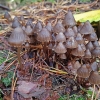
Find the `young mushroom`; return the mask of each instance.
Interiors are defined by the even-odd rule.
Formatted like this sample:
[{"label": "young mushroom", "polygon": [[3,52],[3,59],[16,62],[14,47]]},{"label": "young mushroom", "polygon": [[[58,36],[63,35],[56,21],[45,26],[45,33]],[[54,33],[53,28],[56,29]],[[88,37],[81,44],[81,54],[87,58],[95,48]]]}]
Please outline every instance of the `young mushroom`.
[{"label": "young mushroom", "polygon": [[[89,82],[92,84],[94,84],[94,89],[91,100],[94,100],[94,97],[93,99],[95,90],[95,85],[99,85],[100,83],[100,76],[98,72],[96,71],[92,71],[90,74],[89,78]],[[97,99],[98,94],[100,90],[100,88],[96,96],[95,100]]]},{"label": "young mushroom", "polygon": [[8,20],[10,23],[12,20],[11,15],[6,11],[4,15],[4,18]]},{"label": "young mushroom", "polygon": [[84,63],[77,71],[77,75],[80,77],[84,78],[88,78],[90,74],[88,69],[87,68],[87,67]]},{"label": "young mushroom", "polygon": [[71,27],[75,26],[76,24],[76,22],[73,15],[71,11],[68,11],[64,18],[63,22],[64,26]]},{"label": "young mushroom", "polygon": [[21,28],[22,27],[18,27],[14,29],[12,33],[8,39],[8,43],[12,46],[17,47],[17,52],[18,60],[20,65],[21,71],[23,68],[21,61],[20,53],[22,44],[26,41],[26,35]]}]

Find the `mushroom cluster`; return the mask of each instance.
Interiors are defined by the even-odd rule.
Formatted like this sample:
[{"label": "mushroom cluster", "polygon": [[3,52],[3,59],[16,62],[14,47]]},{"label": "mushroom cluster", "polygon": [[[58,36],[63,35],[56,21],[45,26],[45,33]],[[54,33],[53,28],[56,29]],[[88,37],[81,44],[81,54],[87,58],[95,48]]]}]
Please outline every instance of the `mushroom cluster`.
[{"label": "mushroom cluster", "polygon": [[[100,46],[97,40],[98,40],[96,33],[89,21],[85,21],[87,22],[77,24],[71,11],[68,11],[65,15],[63,19],[64,20],[60,19],[54,25],[53,21],[49,22],[48,22],[45,24],[40,21],[34,22],[31,18],[27,20],[22,16],[19,17],[15,16],[16,17],[12,20],[10,15],[8,14],[10,13],[5,13],[4,17],[10,22],[12,23],[12,26],[13,30],[9,38],[8,39],[9,44],[13,45],[11,46],[16,46],[18,49],[22,47],[25,43],[26,45],[27,46],[41,44],[43,48],[40,50],[44,52],[44,56],[46,59],[53,58],[55,54],[59,59],[63,59],[71,62],[73,66],[72,74],[77,74],[77,76],[84,78],[89,78],[90,83],[95,84],[100,84],[100,78],[99,78],[97,62],[95,62],[95,59],[99,57],[100,57]],[[21,60],[19,56],[18,56],[20,64],[21,63],[20,59]],[[19,65],[22,66],[21,64]],[[9,16],[9,18],[7,17]],[[55,60],[57,60],[56,58]]]}]

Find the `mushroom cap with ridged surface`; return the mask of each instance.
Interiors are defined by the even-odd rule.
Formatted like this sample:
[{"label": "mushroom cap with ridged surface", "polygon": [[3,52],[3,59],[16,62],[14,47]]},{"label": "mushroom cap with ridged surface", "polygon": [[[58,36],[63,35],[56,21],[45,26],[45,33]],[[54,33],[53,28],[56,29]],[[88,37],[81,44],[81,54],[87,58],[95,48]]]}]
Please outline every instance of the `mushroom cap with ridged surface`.
[{"label": "mushroom cap with ridged surface", "polygon": [[90,74],[90,73],[85,64],[81,66],[77,71],[77,75],[80,77],[84,78],[88,78]]},{"label": "mushroom cap with ridged surface", "polygon": [[61,32],[57,34],[55,38],[55,41],[60,42],[66,42],[66,39],[65,35]]},{"label": "mushroom cap with ridged surface", "polygon": [[68,11],[64,18],[63,22],[64,26],[72,27],[76,25],[76,22],[74,17],[71,11]]},{"label": "mushroom cap with ridged surface", "polygon": [[89,78],[89,82],[92,84],[98,85],[99,83],[100,85],[100,76],[98,72],[96,71],[92,71],[90,74]]},{"label": "mushroom cap with ridged surface", "polygon": [[48,42],[52,40],[52,37],[49,31],[45,28],[44,28],[38,33],[37,38],[37,40],[41,42]]},{"label": "mushroom cap with ridged surface", "polygon": [[54,51],[59,54],[64,53],[68,52],[67,51],[63,43],[61,42],[60,41],[56,47],[55,47]]},{"label": "mushroom cap with ridged surface", "polygon": [[69,49],[76,48],[78,47],[78,45],[77,41],[73,38],[75,37],[71,37],[67,39],[66,44],[66,48],[71,48]]},{"label": "mushroom cap with ridged surface", "polygon": [[65,32],[65,29],[60,20],[59,20],[53,28],[53,31],[54,33]]},{"label": "mushroom cap with ridged surface", "polygon": [[14,29],[12,33],[8,39],[8,43],[13,46],[21,46],[26,40],[27,36],[24,32],[21,27],[18,27]]},{"label": "mushroom cap with ridged surface", "polygon": [[76,36],[72,28],[68,28],[65,32],[66,39],[67,38],[72,37],[76,37]]},{"label": "mushroom cap with ridged surface", "polygon": [[71,53],[72,55],[77,56],[84,56],[84,54],[85,54],[83,49],[82,49],[81,45],[78,45],[78,47],[72,50]]},{"label": "mushroom cap with ridged surface", "polygon": [[93,28],[89,21],[86,21],[82,27],[80,31],[80,33],[85,35],[93,33]]}]

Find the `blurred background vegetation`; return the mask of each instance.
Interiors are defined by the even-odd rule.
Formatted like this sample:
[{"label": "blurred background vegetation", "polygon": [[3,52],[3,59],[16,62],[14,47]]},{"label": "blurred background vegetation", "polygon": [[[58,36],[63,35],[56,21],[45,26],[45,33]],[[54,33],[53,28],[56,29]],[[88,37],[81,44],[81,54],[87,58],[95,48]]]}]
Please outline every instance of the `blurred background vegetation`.
[{"label": "blurred background vegetation", "polygon": [[[0,0],[0,4],[5,5],[11,9],[13,9],[17,7],[22,6],[27,4],[30,4],[36,2],[48,1],[48,2],[52,2],[53,3],[62,1],[62,0]],[[66,1],[70,3],[75,2],[76,1],[80,3],[87,3],[87,2],[90,2],[95,0],[65,0]],[[64,1],[64,0],[63,0]]]}]

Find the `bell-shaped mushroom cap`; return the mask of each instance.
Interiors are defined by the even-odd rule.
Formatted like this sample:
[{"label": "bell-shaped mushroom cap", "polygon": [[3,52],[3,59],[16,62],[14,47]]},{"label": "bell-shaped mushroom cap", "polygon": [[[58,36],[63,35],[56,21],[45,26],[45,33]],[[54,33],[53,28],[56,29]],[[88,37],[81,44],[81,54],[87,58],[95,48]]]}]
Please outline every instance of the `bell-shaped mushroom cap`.
[{"label": "bell-shaped mushroom cap", "polygon": [[66,59],[67,58],[65,54],[61,54],[58,56],[62,59]]},{"label": "bell-shaped mushroom cap", "polygon": [[8,21],[12,21],[10,14],[6,11],[4,15],[4,18],[8,20]]},{"label": "bell-shaped mushroom cap", "polygon": [[75,26],[72,28],[75,34],[76,36],[78,32],[78,31],[76,26]]},{"label": "bell-shaped mushroom cap", "polygon": [[98,57],[100,57],[100,47],[96,47],[96,48],[92,50],[92,52],[93,56]]},{"label": "bell-shaped mushroom cap", "polygon": [[93,34],[86,35],[85,38],[89,41],[94,41],[98,40],[96,33],[91,33]]},{"label": "bell-shaped mushroom cap", "polygon": [[85,52],[86,48],[84,44],[80,44],[81,47]]},{"label": "bell-shaped mushroom cap", "polygon": [[53,31],[54,33],[65,32],[65,29],[60,20],[59,20],[53,28]]},{"label": "bell-shaped mushroom cap", "polygon": [[66,44],[66,48],[77,48],[78,46],[78,44],[74,38],[75,37],[71,37],[67,39]]},{"label": "bell-shaped mushroom cap", "polygon": [[60,42],[66,42],[66,39],[65,35],[61,32],[57,34],[55,38],[55,41]]},{"label": "bell-shaped mushroom cap", "polygon": [[81,63],[80,65],[79,61],[75,61],[73,64],[73,68],[77,70],[77,69],[81,67]]},{"label": "bell-shaped mushroom cap", "polygon": [[80,23],[77,29],[78,31],[79,33],[82,27],[83,27],[84,23]]},{"label": "bell-shaped mushroom cap", "polygon": [[52,40],[52,38],[50,32],[45,28],[44,28],[38,33],[37,38],[37,40],[41,42],[48,42]]},{"label": "bell-shaped mushroom cap", "polygon": [[46,26],[47,30],[50,32],[52,32],[52,26],[50,22],[48,22]]},{"label": "bell-shaped mushroom cap", "polygon": [[8,39],[9,44],[13,46],[21,46],[26,40],[26,35],[21,28],[22,27],[18,27],[14,29],[12,33]]},{"label": "bell-shaped mushroom cap", "polygon": [[73,37],[75,37],[76,36],[73,30],[71,29],[73,28],[68,28],[66,32],[65,33],[66,38]]},{"label": "bell-shaped mushroom cap", "polygon": [[82,35],[79,33],[78,33],[75,39],[76,39],[77,43],[80,44],[84,43],[84,41]]},{"label": "bell-shaped mushroom cap", "polygon": [[25,33],[29,36],[30,35],[32,35],[33,31],[33,30],[30,25],[27,25],[25,29]]},{"label": "bell-shaped mushroom cap", "polygon": [[89,21],[86,21],[80,31],[80,33],[85,35],[90,34],[93,32],[93,28]]},{"label": "bell-shaped mushroom cap", "polygon": [[85,53],[84,58],[91,58],[92,57],[91,53],[89,49],[86,49]]},{"label": "bell-shaped mushroom cap", "polygon": [[100,76],[98,72],[96,71],[92,71],[90,74],[89,78],[89,82],[92,84],[98,85],[99,83],[100,85]]},{"label": "bell-shaped mushroom cap", "polygon": [[99,47],[99,45],[98,41],[93,41],[95,42],[92,42],[94,47]]},{"label": "bell-shaped mushroom cap", "polygon": [[42,30],[42,26],[43,27],[41,22],[39,20],[35,25],[34,29],[34,33],[38,33]]},{"label": "bell-shaped mushroom cap", "polygon": [[88,78],[90,74],[90,73],[87,68],[85,64],[81,66],[77,71],[77,75],[80,77],[84,78]]},{"label": "bell-shaped mushroom cap", "polygon": [[84,56],[84,51],[81,46],[82,45],[78,45],[78,47],[72,50],[71,53],[72,55],[77,56]]},{"label": "bell-shaped mushroom cap", "polygon": [[91,66],[92,71],[98,71],[98,69],[97,62],[93,61],[95,62],[92,62],[90,66]]},{"label": "bell-shaped mushroom cap", "polygon": [[68,11],[64,18],[63,22],[64,26],[68,26],[72,27],[76,25],[76,22],[73,15],[71,11]]},{"label": "bell-shaped mushroom cap", "polygon": [[67,51],[63,43],[61,42],[60,41],[56,47],[55,47],[54,51],[57,53],[61,54],[62,53],[66,53]]},{"label": "bell-shaped mushroom cap", "polygon": [[89,42],[86,44],[86,48],[90,50],[90,51],[94,49],[94,47],[92,43],[93,42]]},{"label": "bell-shaped mushroom cap", "polygon": [[21,26],[21,25],[17,17],[15,17],[12,23],[12,28],[16,28]]}]

